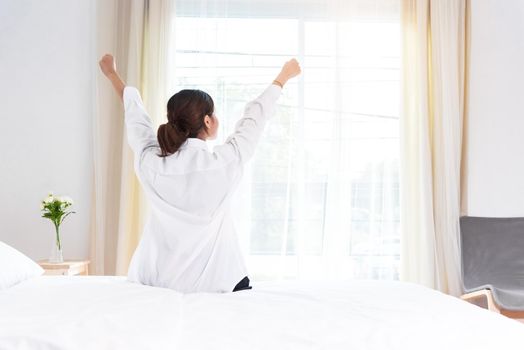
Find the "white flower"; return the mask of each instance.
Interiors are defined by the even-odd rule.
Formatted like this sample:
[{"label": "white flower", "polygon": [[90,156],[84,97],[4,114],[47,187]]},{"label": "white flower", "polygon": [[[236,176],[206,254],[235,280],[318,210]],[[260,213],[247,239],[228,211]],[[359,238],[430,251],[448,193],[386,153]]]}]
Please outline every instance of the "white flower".
[{"label": "white flower", "polygon": [[54,196],[50,191],[48,195],[42,202],[41,209],[43,210],[46,205],[52,203],[56,201],[60,203],[60,206],[65,208],[70,206],[73,205],[73,201],[70,197],[66,196]]},{"label": "white flower", "polygon": [[42,211],[44,208],[44,203],[41,203],[40,208]]},{"label": "white flower", "polygon": [[73,203],[73,201],[70,197],[66,196],[64,196],[60,197],[60,199],[61,201],[70,205],[74,204]]}]

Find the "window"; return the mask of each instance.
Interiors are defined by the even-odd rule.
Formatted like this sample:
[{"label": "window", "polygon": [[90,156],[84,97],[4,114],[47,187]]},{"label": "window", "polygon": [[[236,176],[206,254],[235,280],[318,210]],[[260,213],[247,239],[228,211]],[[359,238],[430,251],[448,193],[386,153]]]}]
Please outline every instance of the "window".
[{"label": "window", "polygon": [[216,113],[222,125],[216,142],[222,142],[233,129],[246,103],[257,96],[272,80],[285,60],[295,57],[300,61],[304,74],[287,84],[275,117],[268,125],[253,159],[247,167],[237,195],[237,231],[246,255],[250,271],[255,279],[283,278],[321,278],[326,276],[397,279],[400,249],[399,228],[399,163],[400,27],[397,2],[389,1],[383,16],[375,9],[360,9],[362,16],[351,15],[349,19],[333,15],[310,17],[304,11],[291,7],[279,12],[261,2],[246,8],[236,9],[233,1],[229,6],[203,11],[188,2],[181,1],[177,8],[175,51],[176,89],[197,88],[207,91],[215,100]]}]

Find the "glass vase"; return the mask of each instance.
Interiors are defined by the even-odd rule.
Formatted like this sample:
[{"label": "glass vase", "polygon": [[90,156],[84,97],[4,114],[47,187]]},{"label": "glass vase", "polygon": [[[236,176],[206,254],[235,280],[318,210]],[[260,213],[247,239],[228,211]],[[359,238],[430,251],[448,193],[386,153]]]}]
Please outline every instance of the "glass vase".
[{"label": "glass vase", "polygon": [[59,227],[55,227],[55,237],[54,242],[52,248],[51,255],[49,259],[50,264],[51,263],[61,263],[65,260],[63,260],[63,255],[60,237]]}]

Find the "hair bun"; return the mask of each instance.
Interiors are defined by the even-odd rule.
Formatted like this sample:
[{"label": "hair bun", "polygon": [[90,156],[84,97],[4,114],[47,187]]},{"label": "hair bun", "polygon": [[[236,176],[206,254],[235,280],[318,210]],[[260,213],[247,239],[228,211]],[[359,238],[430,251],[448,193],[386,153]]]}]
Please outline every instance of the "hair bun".
[{"label": "hair bun", "polygon": [[178,129],[178,126],[170,122],[160,125],[157,132],[157,137],[161,150],[161,154],[158,156],[164,157],[170,154],[175,153],[178,149],[186,140],[188,136],[188,132],[183,132]]},{"label": "hair bun", "polygon": [[178,119],[173,123],[173,125],[177,131],[188,135],[189,133],[189,129],[187,125],[188,124],[183,121],[184,120]]}]

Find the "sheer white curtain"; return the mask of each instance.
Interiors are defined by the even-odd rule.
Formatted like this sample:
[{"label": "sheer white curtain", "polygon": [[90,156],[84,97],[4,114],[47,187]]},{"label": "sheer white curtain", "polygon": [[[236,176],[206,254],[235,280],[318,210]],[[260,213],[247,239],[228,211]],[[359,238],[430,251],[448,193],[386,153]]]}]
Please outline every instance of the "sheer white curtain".
[{"label": "sheer white curtain", "polygon": [[[148,203],[133,169],[133,156],[125,135],[122,104],[107,79],[99,72],[96,83],[97,91],[97,102],[93,133],[94,153],[94,184],[91,235],[91,258],[94,264],[96,274],[127,274],[128,264],[140,238],[145,220],[149,212]],[[158,125],[164,122],[167,96],[173,66],[167,63],[172,59],[174,39],[172,35],[175,17],[173,0],[98,0],[97,5],[97,59],[106,53],[112,53],[115,57],[118,71],[126,84],[137,87],[141,92],[145,105],[153,120]]]},{"label": "sheer white curtain", "polygon": [[401,141],[402,254],[401,276],[403,280],[420,283],[453,295],[460,295],[459,222],[460,212],[462,139],[466,90],[467,0],[403,0],[402,13],[403,37],[403,109],[401,121]]},{"label": "sheer white curtain", "polygon": [[400,31],[400,0],[289,1],[283,0],[235,1],[190,1],[178,0],[174,40],[175,60],[171,62],[177,74],[172,77],[173,93],[182,88],[197,88],[207,91],[214,99],[221,126],[217,142],[222,142],[232,130],[246,102],[257,96],[274,77],[285,60],[295,57],[301,62],[304,74],[286,86],[276,115],[269,125],[253,159],[247,167],[235,202],[237,227],[252,279],[398,278],[399,248],[399,171]]}]

